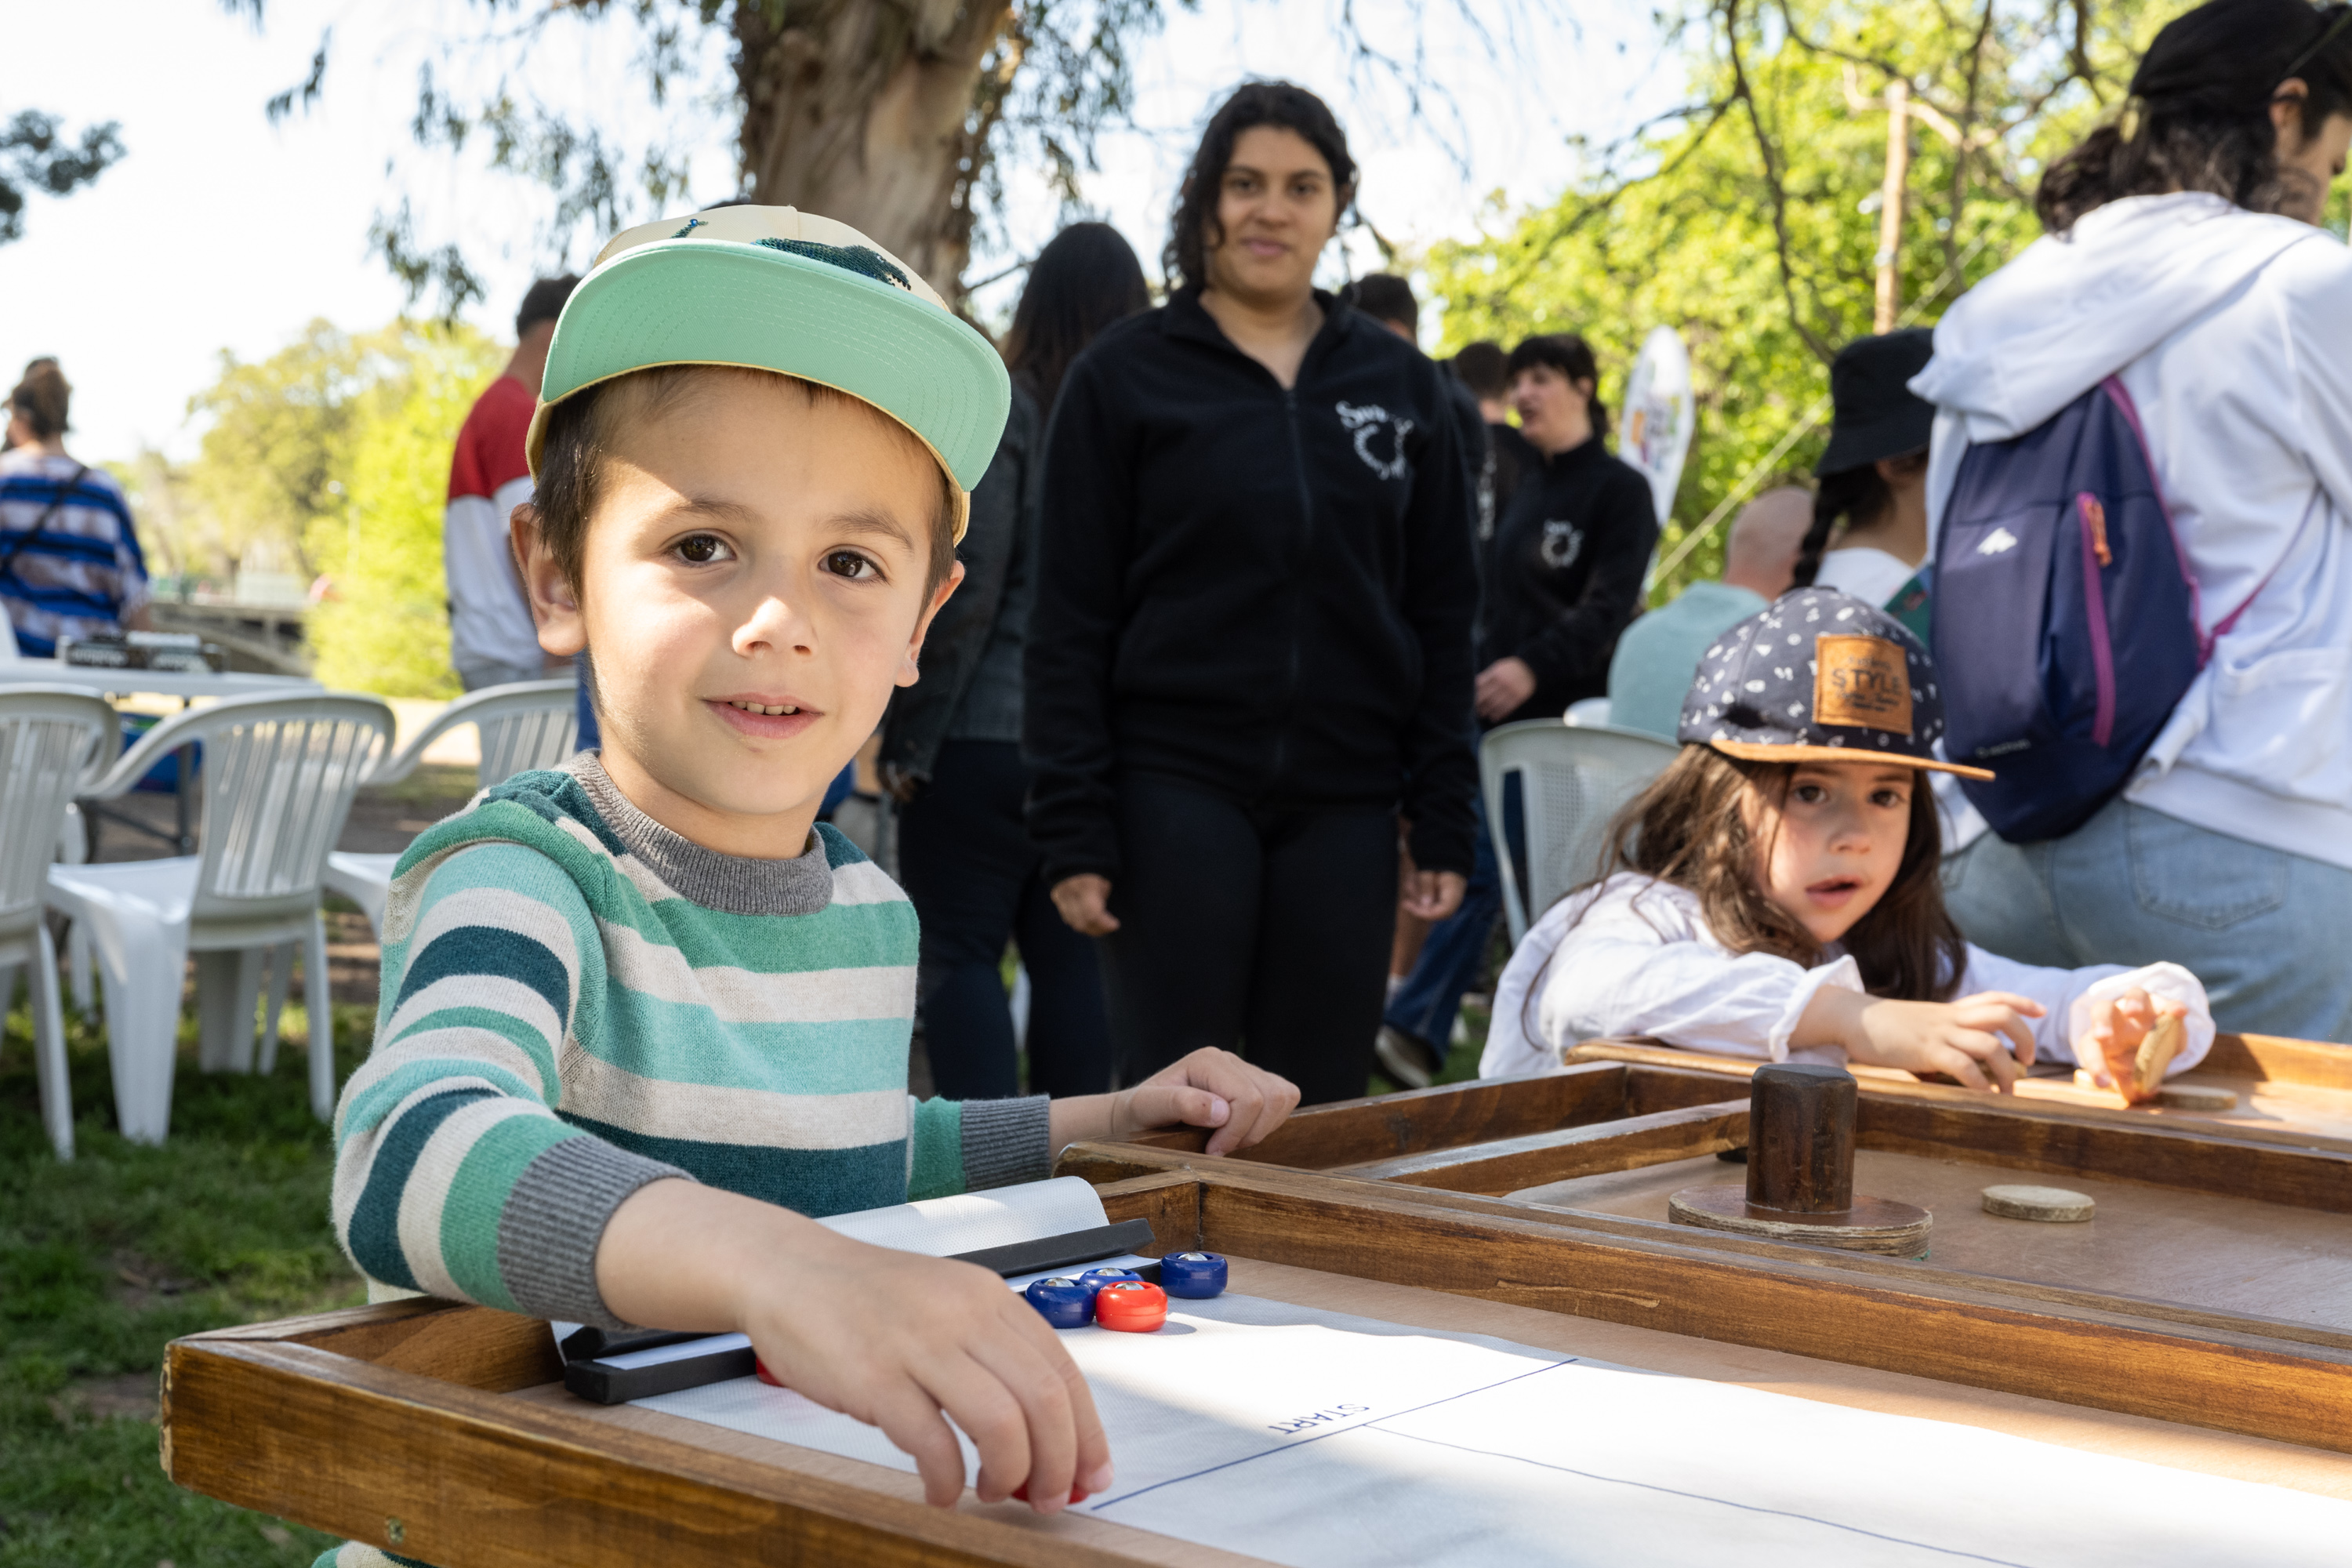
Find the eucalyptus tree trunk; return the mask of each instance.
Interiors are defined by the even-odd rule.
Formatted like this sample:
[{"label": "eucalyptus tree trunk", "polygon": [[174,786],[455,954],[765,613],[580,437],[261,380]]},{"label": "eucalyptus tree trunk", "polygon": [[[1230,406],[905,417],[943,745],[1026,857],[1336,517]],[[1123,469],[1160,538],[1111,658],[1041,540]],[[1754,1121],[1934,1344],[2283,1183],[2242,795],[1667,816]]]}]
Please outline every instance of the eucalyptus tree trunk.
[{"label": "eucalyptus tree trunk", "polygon": [[1012,0],[740,0],[734,9],[737,71],[745,110],[740,145],[747,191],[761,203],[795,206],[852,224],[913,267],[950,301],[959,299],[972,226],[971,190],[1004,83],[1019,56],[1006,35],[1013,20]]}]

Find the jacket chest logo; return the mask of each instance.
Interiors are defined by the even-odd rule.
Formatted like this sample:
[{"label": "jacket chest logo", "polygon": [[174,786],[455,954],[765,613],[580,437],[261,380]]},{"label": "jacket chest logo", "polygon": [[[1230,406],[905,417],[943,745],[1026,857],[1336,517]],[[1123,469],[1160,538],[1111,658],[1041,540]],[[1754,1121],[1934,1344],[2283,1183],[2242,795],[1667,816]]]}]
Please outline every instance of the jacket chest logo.
[{"label": "jacket chest logo", "polygon": [[1414,421],[1394,417],[1379,405],[1359,405],[1339,401],[1334,407],[1344,427],[1351,433],[1356,454],[1382,481],[1406,478],[1411,468],[1402,446],[1414,426]]},{"label": "jacket chest logo", "polygon": [[1539,548],[1540,557],[1547,567],[1556,571],[1566,570],[1578,559],[1584,538],[1583,531],[1569,520],[1549,520],[1545,523]]}]

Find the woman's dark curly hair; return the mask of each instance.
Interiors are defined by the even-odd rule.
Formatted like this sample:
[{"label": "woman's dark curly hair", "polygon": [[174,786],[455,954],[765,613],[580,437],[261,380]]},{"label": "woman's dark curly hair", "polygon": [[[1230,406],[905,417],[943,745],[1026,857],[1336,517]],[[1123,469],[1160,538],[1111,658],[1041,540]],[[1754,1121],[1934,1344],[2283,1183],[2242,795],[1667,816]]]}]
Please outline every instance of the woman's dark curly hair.
[{"label": "woman's dark curly hair", "polygon": [[1171,289],[1201,287],[1206,284],[1205,251],[1223,238],[1214,233],[1222,182],[1240,133],[1255,127],[1272,126],[1291,131],[1317,148],[1329,169],[1336,195],[1336,216],[1344,216],[1354,198],[1358,170],[1348,148],[1346,136],[1327,104],[1312,92],[1284,80],[1247,82],[1234,92],[1210,119],[1189,165],[1171,214],[1170,237],[1161,261]]},{"label": "woman's dark curly hair", "polygon": [[2329,116],[2352,112],[2352,6],[2338,4],[2317,8],[2303,0],[2209,0],[2161,29],[2134,73],[2124,114],[2052,163],[2036,194],[2036,211],[2049,233],[2064,236],[2084,214],[2121,197],[2183,191],[2210,192],[2253,212],[2276,212],[2290,195],[2278,161],[2269,108],[2282,81],[2299,78],[2308,89],[2299,110],[2305,135],[2315,135]]}]

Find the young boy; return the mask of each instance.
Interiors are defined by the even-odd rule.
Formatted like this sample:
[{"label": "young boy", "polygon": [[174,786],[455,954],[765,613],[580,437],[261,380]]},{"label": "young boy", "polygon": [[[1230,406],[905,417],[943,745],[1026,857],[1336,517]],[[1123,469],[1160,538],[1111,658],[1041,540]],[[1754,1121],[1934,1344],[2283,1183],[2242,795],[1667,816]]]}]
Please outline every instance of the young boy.
[{"label": "young boy", "polygon": [[[1289,1084],[1210,1049],[1117,1095],[917,1105],[905,1092],[918,931],[905,895],[833,828],[812,825],[825,786],[876,727],[893,687],[914,682],[923,633],[962,574],[952,550],[1008,406],[1003,364],[914,275],[847,226],[786,208],[738,207],[626,231],[605,248],[560,319],[530,440],[538,499],[515,510],[512,537],[546,650],[588,654],[604,749],[494,788],[418,838],[403,858],[386,917],[382,1015],[372,1060],[347,1085],[338,1118],[334,1218],[346,1248],[372,1281],[569,1321],[748,1333],[768,1368],[806,1396],[877,1426],[918,1461],[930,1502],[952,1505],[965,1479],[949,1415],[980,1449],[979,1496],[994,1502],[1024,1483],[1040,1512],[1111,1484],[1110,1455],[1085,1382],[1035,1310],[982,1269],[847,1241],[807,1218],[1043,1176],[1065,1143],[1180,1121],[1213,1128],[1217,1153],[1261,1140],[1297,1103]],[[383,1560],[355,1544],[329,1558],[345,1568]]]}]

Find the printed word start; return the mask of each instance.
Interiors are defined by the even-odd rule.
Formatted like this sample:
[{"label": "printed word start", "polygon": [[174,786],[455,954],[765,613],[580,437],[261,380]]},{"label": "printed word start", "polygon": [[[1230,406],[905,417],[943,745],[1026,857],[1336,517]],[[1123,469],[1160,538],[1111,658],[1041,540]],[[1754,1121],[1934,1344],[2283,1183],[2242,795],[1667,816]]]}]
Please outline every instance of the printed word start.
[{"label": "printed word start", "polygon": [[1278,1434],[1287,1436],[1370,1412],[1370,1407],[1358,1404],[1342,1404],[1280,1423],[1270,1424],[1269,1429]]}]

